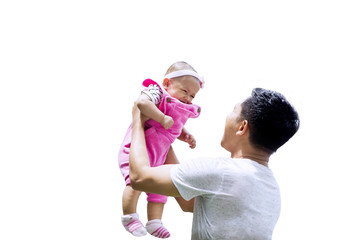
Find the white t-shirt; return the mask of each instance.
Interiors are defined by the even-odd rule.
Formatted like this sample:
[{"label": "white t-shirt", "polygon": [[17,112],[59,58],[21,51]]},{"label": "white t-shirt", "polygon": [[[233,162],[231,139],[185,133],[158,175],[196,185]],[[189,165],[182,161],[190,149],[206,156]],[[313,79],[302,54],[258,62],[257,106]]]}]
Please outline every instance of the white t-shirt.
[{"label": "white t-shirt", "polygon": [[272,238],[272,234],[280,213],[280,193],[278,185],[270,169],[253,161],[248,159],[230,158],[215,158],[213,159],[195,159],[174,166],[171,171],[171,177],[173,182],[181,195],[184,199],[189,200],[195,197],[195,201],[192,232],[192,240],[218,239],[225,240],[235,239],[240,240],[267,240]]}]

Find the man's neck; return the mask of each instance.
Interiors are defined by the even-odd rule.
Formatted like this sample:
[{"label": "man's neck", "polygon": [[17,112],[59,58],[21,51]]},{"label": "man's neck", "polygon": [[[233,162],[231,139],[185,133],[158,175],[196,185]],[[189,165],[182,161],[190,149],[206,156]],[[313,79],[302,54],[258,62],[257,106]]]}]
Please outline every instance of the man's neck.
[{"label": "man's neck", "polygon": [[239,150],[235,152],[231,153],[231,157],[234,158],[244,158],[252,160],[258,163],[267,167],[268,167],[269,157],[270,159],[270,154],[267,153],[263,151],[253,149],[249,151]]}]

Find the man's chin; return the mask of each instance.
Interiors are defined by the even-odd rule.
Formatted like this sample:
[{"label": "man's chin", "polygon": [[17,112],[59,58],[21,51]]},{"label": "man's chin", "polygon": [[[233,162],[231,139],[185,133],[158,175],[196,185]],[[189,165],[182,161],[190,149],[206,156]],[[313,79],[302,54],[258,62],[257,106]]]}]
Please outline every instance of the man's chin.
[{"label": "man's chin", "polygon": [[224,146],[224,139],[222,139],[220,143],[221,147],[224,147],[222,148],[226,149]]}]

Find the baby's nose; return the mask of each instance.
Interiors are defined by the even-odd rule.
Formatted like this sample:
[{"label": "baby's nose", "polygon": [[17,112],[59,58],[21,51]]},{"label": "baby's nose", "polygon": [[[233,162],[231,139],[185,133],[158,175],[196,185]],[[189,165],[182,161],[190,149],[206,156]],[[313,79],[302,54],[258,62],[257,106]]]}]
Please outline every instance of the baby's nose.
[{"label": "baby's nose", "polygon": [[191,102],[191,97],[189,96],[185,96],[184,98],[184,102],[188,104],[192,103]]}]

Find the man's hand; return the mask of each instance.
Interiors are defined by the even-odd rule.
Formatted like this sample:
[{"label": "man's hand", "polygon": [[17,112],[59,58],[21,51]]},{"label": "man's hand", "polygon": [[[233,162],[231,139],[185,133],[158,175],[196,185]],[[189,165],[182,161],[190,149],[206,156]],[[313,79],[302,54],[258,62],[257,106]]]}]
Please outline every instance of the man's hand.
[{"label": "man's hand", "polygon": [[174,124],[173,118],[170,116],[168,116],[164,114],[164,116],[160,123],[164,128],[165,129],[167,130],[168,129]]},{"label": "man's hand", "polygon": [[133,124],[138,123],[138,122],[143,126],[146,121],[150,119],[150,118],[140,112],[140,110],[136,102],[135,101],[132,111],[132,120]]}]

